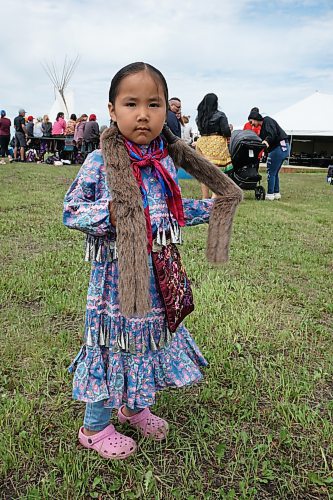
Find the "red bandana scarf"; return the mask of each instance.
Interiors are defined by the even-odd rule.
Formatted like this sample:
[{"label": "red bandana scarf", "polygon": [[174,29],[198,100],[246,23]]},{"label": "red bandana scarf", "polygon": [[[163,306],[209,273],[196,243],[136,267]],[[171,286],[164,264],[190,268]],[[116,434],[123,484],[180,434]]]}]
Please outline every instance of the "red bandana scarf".
[{"label": "red bandana scarf", "polygon": [[184,214],[180,190],[177,184],[169,173],[160,161],[168,155],[168,151],[161,136],[157,138],[151,142],[146,152],[145,152],[136,144],[124,139],[124,143],[129,155],[133,172],[141,192],[143,201],[143,205],[146,221],[148,244],[148,254],[152,249],[152,244],[153,240],[147,192],[143,182],[140,169],[149,166],[153,168],[153,172],[155,176],[159,181],[169,210],[177,221],[180,226],[185,226]]}]

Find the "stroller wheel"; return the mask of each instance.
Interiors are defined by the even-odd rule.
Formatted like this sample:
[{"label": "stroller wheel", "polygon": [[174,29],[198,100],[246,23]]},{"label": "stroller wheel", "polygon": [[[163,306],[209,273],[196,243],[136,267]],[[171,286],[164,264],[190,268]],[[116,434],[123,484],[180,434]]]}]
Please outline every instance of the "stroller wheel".
[{"label": "stroller wheel", "polygon": [[265,200],[265,189],[261,186],[259,186],[255,188],[255,198],[258,200]]}]

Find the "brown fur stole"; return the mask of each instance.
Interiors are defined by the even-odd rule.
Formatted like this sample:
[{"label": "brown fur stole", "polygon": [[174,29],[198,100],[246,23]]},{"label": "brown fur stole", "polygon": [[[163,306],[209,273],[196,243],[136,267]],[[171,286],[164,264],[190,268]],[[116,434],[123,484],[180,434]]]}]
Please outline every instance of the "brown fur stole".
[{"label": "brown fur stole", "polygon": [[[147,253],[147,241],[146,224],[141,195],[137,182],[132,172],[129,157],[124,145],[122,137],[117,127],[113,126],[105,131],[102,135],[102,149],[104,157],[108,182],[117,221],[117,237],[119,280],[119,297],[121,313],[127,316],[143,316],[149,312],[151,307],[149,293],[149,273]],[[233,218],[238,204],[242,199],[243,195],[241,189],[227,176],[182,141],[175,137],[170,130],[164,127],[163,134],[168,143],[169,153],[175,164],[181,167],[199,181],[206,185],[219,196],[216,200],[210,216],[207,247],[206,255],[209,261],[213,263],[220,263],[227,260]]]}]

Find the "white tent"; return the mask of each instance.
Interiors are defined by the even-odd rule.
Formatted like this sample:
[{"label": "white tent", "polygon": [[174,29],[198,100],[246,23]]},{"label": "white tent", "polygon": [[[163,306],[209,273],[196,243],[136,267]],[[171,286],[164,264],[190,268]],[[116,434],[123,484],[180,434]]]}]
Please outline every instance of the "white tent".
[{"label": "white tent", "polygon": [[333,94],[325,94],[317,92],[272,116],[286,132],[292,136],[329,136],[333,137]]},{"label": "white tent", "polygon": [[55,89],[55,100],[50,110],[49,114],[49,118],[52,123],[55,121],[58,112],[63,112],[66,120],[67,120],[74,111],[74,94],[72,90],[69,90],[64,93],[65,101],[64,100],[57,89]]},{"label": "white tent", "polygon": [[79,62],[79,55],[74,59],[68,59],[66,55],[64,62],[62,69],[59,70],[55,62],[42,64],[44,70],[53,84],[55,93],[55,100],[49,113],[49,118],[52,123],[55,119],[58,112],[63,112],[66,120],[67,120],[74,111],[74,99],[73,92],[68,90],[68,85]]}]

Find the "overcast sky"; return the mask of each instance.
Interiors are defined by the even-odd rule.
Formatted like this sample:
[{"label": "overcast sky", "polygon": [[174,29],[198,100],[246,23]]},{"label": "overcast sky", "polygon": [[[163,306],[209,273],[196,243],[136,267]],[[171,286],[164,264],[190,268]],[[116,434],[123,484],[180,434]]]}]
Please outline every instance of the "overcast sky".
[{"label": "overcast sky", "polygon": [[241,125],[245,122],[251,107],[258,106],[263,113],[271,115],[318,90],[325,93],[333,93],[333,0],[147,0],[40,0],[1,0],[2,31],[0,53],[0,108],[12,119],[21,105],[30,114],[37,116],[49,112],[54,99],[53,87],[41,66],[42,61],[55,61],[61,68],[65,55],[73,59],[79,53],[80,62],[70,84],[75,96],[75,113],[96,113],[100,125],[107,123],[107,103],[110,80],[117,70],[129,63],[139,60],[153,64],[163,72],[168,83],[170,95],[181,97],[183,105],[183,113],[195,118],[197,105],[207,92],[218,94],[220,109],[226,113],[230,123]]}]

